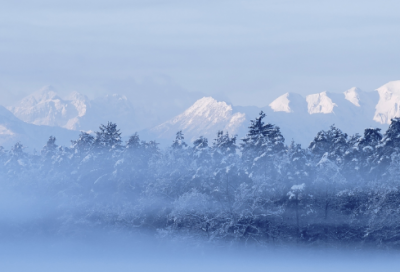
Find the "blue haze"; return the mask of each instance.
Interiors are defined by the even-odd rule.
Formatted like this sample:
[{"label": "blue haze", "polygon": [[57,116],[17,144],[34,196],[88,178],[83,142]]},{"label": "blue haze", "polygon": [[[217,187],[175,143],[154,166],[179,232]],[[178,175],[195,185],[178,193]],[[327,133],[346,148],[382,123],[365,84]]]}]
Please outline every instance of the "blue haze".
[{"label": "blue haze", "polygon": [[3,105],[10,104],[44,85],[52,84],[65,93],[75,89],[92,97],[105,93],[115,92],[128,94],[140,98],[144,91],[151,90],[155,94],[167,91],[177,96],[184,92],[200,92],[207,95],[228,97],[234,105],[251,105],[264,106],[280,94],[289,91],[305,94],[326,91],[341,92],[355,85],[369,92],[391,80],[397,80],[400,62],[398,53],[400,21],[398,1],[244,1],[123,1],[51,1],[45,0],[23,1],[3,1],[0,16],[0,100]]}]

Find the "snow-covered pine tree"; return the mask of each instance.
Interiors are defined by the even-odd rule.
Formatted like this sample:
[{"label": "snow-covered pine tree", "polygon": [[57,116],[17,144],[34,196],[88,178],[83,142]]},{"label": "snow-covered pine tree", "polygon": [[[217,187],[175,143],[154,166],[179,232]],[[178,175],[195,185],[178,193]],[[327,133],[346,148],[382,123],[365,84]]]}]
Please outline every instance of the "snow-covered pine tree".
[{"label": "snow-covered pine tree", "polygon": [[278,173],[276,164],[280,162],[279,158],[284,150],[284,138],[281,133],[279,127],[268,123],[264,124],[263,120],[266,116],[264,112],[261,111],[259,115],[255,120],[251,120],[251,124],[249,130],[241,145],[242,157],[247,173],[254,179],[260,179],[268,183],[275,182],[277,178]]},{"label": "snow-covered pine tree", "polygon": [[111,151],[109,150],[117,150],[121,148],[121,143],[122,143],[120,130],[118,129],[116,124],[108,121],[107,125],[100,125],[99,129],[100,130],[96,132],[96,135],[94,141],[94,146],[98,149]]},{"label": "snow-covered pine tree", "polygon": [[325,131],[323,130],[317,133],[317,135],[308,147],[311,151],[316,157],[315,158],[316,162],[319,162],[323,156],[327,153],[329,159],[339,165],[343,163],[343,156],[347,149],[347,141],[348,135],[333,125],[332,125],[329,130]]},{"label": "snow-covered pine tree", "polygon": [[227,131],[224,135],[223,131],[218,131],[217,134],[217,138],[214,139],[212,147],[213,156],[217,162],[224,163],[225,163],[223,159],[228,156],[236,153],[237,146],[236,143],[236,135],[235,135],[231,137]]},{"label": "snow-covered pine tree", "polygon": [[289,187],[293,185],[293,182],[296,182],[297,184],[308,183],[312,180],[312,176],[313,170],[311,164],[309,150],[304,150],[306,149],[301,148],[301,145],[296,143],[293,140],[287,148],[286,153],[282,155],[286,158],[285,163],[284,163],[281,171],[284,173],[284,178],[289,186]]},{"label": "snow-covered pine tree", "polygon": [[376,147],[375,151],[372,172],[375,179],[369,192],[370,197],[366,212],[369,218],[369,223],[366,237],[373,240],[383,247],[388,245],[398,247],[400,244],[400,227],[400,205],[400,184],[399,180],[400,168],[400,118],[393,118],[389,127]]},{"label": "snow-covered pine tree", "polygon": [[43,148],[41,152],[41,154],[44,160],[51,159],[56,153],[58,146],[54,143],[56,142],[56,138],[54,136],[50,136],[46,144]]},{"label": "snow-covered pine tree", "polygon": [[7,174],[8,175],[12,178],[14,176],[15,179],[18,179],[18,176],[27,171],[28,171],[28,166],[27,168],[29,161],[28,154],[24,152],[24,148],[26,148],[19,142],[18,142],[14,144],[9,152],[8,160],[4,163],[4,167]]},{"label": "snow-covered pine tree", "polygon": [[202,136],[201,136],[193,142],[192,155],[191,153],[192,161],[192,167],[195,172],[192,178],[193,179],[193,183],[196,189],[201,192],[205,191],[210,192],[212,189],[212,180],[214,176],[213,173],[211,150],[208,144],[208,139]]},{"label": "snow-covered pine tree", "polygon": [[[118,187],[118,185],[113,178],[114,165],[122,155],[122,150],[123,150],[120,130],[117,128],[117,124],[108,121],[107,125],[101,124],[94,138],[93,147],[88,155],[82,161],[80,168],[85,171],[85,182],[88,187],[86,188],[97,194],[102,195],[104,199],[112,196],[112,192]],[[88,173],[84,167],[91,168]]]},{"label": "snow-covered pine tree", "polygon": [[148,148],[149,144],[145,141],[141,141],[138,134],[136,133],[130,137],[121,156],[114,166],[114,178],[118,184],[118,188],[121,193],[128,194],[132,192],[137,195],[141,192],[148,181],[150,162],[151,158],[158,153],[158,149]]},{"label": "snow-covered pine tree", "polygon": [[87,155],[87,154],[92,148],[94,141],[94,137],[88,133],[83,131],[81,131],[77,140],[72,140],[71,143],[72,144],[71,149],[72,149],[74,154],[75,154],[81,158]]},{"label": "snow-covered pine tree", "polygon": [[372,179],[371,170],[374,166],[372,165],[376,155],[376,148],[380,142],[382,138],[379,128],[368,128],[364,130],[364,136],[355,135],[350,138],[348,142],[348,148],[343,157],[344,158],[343,173],[352,182],[360,185],[365,184],[366,181]]},{"label": "snow-covered pine tree", "polygon": [[214,195],[220,203],[224,205],[229,210],[231,210],[234,199],[235,191],[239,181],[239,173],[238,169],[239,159],[236,151],[237,147],[236,142],[236,135],[231,137],[228,133],[223,134],[223,131],[217,131],[217,139],[214,139],[211,150],[213,173],[214,171],[215,181],[213,186]]},{"label": "snow-covered pine tree", "polygon": [[383,136],[380,142],[376,147],[376,151],[374,163],[376,168],[374,170],[377,175],[384,175],[388,166],[390,165],[393,153],[400,154],[400,118],[392,118],[389,127]]},{"label": "snow-covered pine tree", "polygon": [[157,176],[159,177],[157,181],[157,193],[165,197],[166,196],[170,198],[170,200],[175,199],[184,191],[191,186],[190,181],[193,175],[194,171],[191,167],[191,161],[190,150],[184,140],[184,135],[182,131],[177,131],[175,139],[170,147],[165,151],[157,162]]},{"label": "snow-covered pine tree", "polygon": [[42,148],[41,153],[41,162],[42,172],[44,176],[42,177],[48,176],[49,174],[53,175],[54,174],[50,172],[56,171],[55,166],[56,168],[58,161],[59,163],[59,157],[61,149],[60,149],[58,145],[56,145],[56,139],[54,136],[50,136],[45,146]]},{"label": "snow-covered pine tree", "polygon": [[137,132],[130,136],[126,144],[126,149],[131,150],[129,151],[134,151],[139,150],[142,146],[138,133]]},{"label": "snow-covered pine tree", "polygon": [[373,187],[369,188],[369,201],[365,206],[365,213],[369,219],[365,237],[369,240],[373,241],[380,246],[385,247],[389,246],[400,247],[400,182],[399,178],[400,172],[400,154],[394,151],[391,156],[389,166],[385,168],[385,171],[381,178],[375,183],[373,183]]},{"label": "snow-covered pine tree", "polygon": [[197,157],[201,157],[202,152],[208,148],[209,147],[208,143],[208,139],[202,136],[201,136],[193,142],[193,155]]},{"label": "snow-covered pine tree", "polygon": [[[247,202],[245,206],[250,213],[254,214],[255,224],[257,228],[264,226],[259,231],[271,239],[275,239],[278,231],[281,217],[284,210],[284,200],[281,201],[283,196],[288,192],[285,189],[286,185],[283,181],[282,172],[285,162],[284,156],[285,152],[284,138],[280,131],[279,127],[269,123],[265,124],[263,120],[266,116],[264,112],[261,111],[258,117],[251,121],[247,135],[242,140],[241,147],[243,168],[252,182],[250,186],[242,184],[240,193]],[[280,203],[277,205],[272,203]]]},{"label": "snow-covered pine tree", "polygon": [[46,144],[41,151],[41,161],[40,159],[41,177],[43,182],[53,180],[53,185],[59,184],[68,180],[69,180],[71,171],[73,171],[75,165],[70,161],[72,154],[72,150],[68,148],[56,145],[56,139],[54,136],[50,136]]},{"label": "snow-covered pine tree", "polygon": [[172,146],[171,145],[172,149],[183,149],[187,147],[187,145],[184,140],[184,135],[182,131],[183,130],[181,130],[176,133],[175,141],[174,139]]}]

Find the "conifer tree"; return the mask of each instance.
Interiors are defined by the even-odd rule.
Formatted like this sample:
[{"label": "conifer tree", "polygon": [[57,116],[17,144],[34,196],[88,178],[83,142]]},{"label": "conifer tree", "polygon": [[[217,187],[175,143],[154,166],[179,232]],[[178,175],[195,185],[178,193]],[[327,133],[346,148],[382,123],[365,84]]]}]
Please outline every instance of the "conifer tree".
[{"label": "conifer tree", "polygon": [[194,172],[193,181],[195,188],[201,192],[208,191],[209,193],[212,189],[212,178],[214,177],[213,172],[213,165],[211,152],[210,148],[208,144],[208,139],[202,136],[201,136],[193,142],[192,153],[191,155],[192,159],[192,165]]},{"label": "conifer tree", "polygon": [[176,150],[177,149],[183,149],[187,147],[187,145],[184,140],[184,135],[182,131],[183,130],[181,130],[176,133],[176,137],[171,147]]},{"label": "conifer tree", "polygon": [[4,164],[4,166],[6,170],[8,175],[13,176],[17,179],[18,176],[27,170],[28,162],[28,155],[24,152],[24,148],[26,148],[19,142],[18,142],[14,144],[10,150],[8,159]]},{"label": "conifer tree", "polygon": [[56,151],[58,147],[55,143],[56,142],[56,138],[54,136],[50,136],[46,144],[43,148],[41,152],[42,156],[45,160],[50,158],[55,155]]},{"label": "conifer tree", "polygon": [[373,167],[373,161],[375,160],[377,151],[376,149],[382,138],[379,127],[375,129],[371,128],[366,128],[363,136],[355,135],[350,138],[348,142],[348,149],[343,156],[344,162],[343,170],[343,174],[348,177],[355,182],[360,183],[364,180],[372,179],[371,170]]},{"label": "conifer tree", "polygon": [[230,210],[233,202],[235,189],[237,185],[238,181],[238,167],[239,159],[236,153],[237,146],[236,145],[236,136],[230,136],[229,133],[223,133],[223,131],[218,131],[216,140],[215,138],[211,149],[211,153],[213,164],[213,170],[215,178],[214,189],[215,195],[219,202],[223,204],[226,208]]},{"label": "conifer tree", "polygon": [[94,137],[88,133],[83,131],[81,131],[77,140],[75,140],[71,141],[72,146],[71,147],[74,151],[74,153],[78,155],[83,156],[90,151],[93,145],[94,141]]},{"label": "conifer tree", "polygon": [[380,142],[376,147],[376,157],[374,162],[377,166],[377,172],[383,173],[390,164],[393,153],[400,153],[400,118],[393,118],[389,127],[383,136]]},{"label": "conifer tree", "polygon": [[117,129],[117,125],[115,123],[109,122],[108,121],[107,125],[100,125],[99,130],[101,131],[96,132],[96,136],[94,140],[94,145],[99,149],[111,150],[112,149],[117,149],[121,148],[121,134],[119,129]]},{"label": "conifer tree", "polygon": [[242,158],[248,173],[251,177],[257,178],[257,176],[266,182],[276,178],[275,160],[284,149],[284,138],[281,133],[279,127],[271,124],[264,124],[263,120],[266,116],[264,112],[261,111],[259,115],[255,120],[251,120],[251,124],[249,128],[249,131],[245,138],[242,139],[243,143],[241,144]]},{"label": "conifer tree", "polygon": [[347,149],[347,139],[348,135],[333,125],[332,125],[329,130],[325,131],[324,130],[320,131],[311,143],[310,142],[309,148],[316,157],[317,162],[327,153],[329,160],[333,161],[339,165],[342,163],[342,158]]}]

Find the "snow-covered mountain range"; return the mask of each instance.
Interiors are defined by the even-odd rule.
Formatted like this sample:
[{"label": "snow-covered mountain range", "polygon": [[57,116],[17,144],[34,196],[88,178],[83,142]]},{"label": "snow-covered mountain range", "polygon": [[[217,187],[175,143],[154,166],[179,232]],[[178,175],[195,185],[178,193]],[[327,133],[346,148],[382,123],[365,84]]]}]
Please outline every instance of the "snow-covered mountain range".
[{"label": "snow-covered mountain range", "polygon": [[349,134],[363,133],[364,129],[370,127],[386,128],[393,117],[400,116],[400,81],[392,81],[378,88],[376,92],[366,92],[354,87],[342,93],[335,93],[323,92],[309,95],[305,97],[295,93],[286,93],[280,96],[263,108],[230,106],[223,102],[218,102],[210,97],[201,98],[194,105],[178,116],[151,129],[149,133],[159,141],[171,140],[178,129],[184,131],[187,141],[192,141],[201,135],[214,139],[218,130],[223,130],[240,137],[245,135],[251,119],[255,118],[261,110],[267,114],[266,121],[278,125],[287,141],[292,139],[306,146],[320,130],[327,129],[333,124]]},{"label": "snow-covered mountain range", "polygon": [[[23,99],[15,105],[8,107],[9,113],[5,108],[1,109],[2,116],[0,122],[0,136],[3,140],[0,144],[17,140],[26,141],[37,138],[34,132],[27,132],[33,128],[45,131],[44,134],[56,134],[50,130],[59,127],[66,131],[95,131],[100,124],[111,121],[116,123],[126,137],[137,131],[146,139],[154,139],[162,143],[171,143],[177,131],[182,130],[188,143],[201,135],[213,139],[219,129],[241,137],[245,135],[251,119],[255,118],[261,110],[267,114],[266,121],[278,125],[287,141],[292,139],[306,146],[321,129],[326,129],[333,124],[349,134],[360,133],[367,127],[387,127],[393,117],[400,116],[400,81],[392,81],[371,92],[366,92],[354,87],[342,93],[323,92],[309,95],[305,97],[295,93],[285,93],[263,107],[237,106],[230,105],[223,101],[218,101],[211,97],[201,97],[193,104],[181,113],[169,119],[165,111],[158,111],[151,106],[145,107],[131,101],[125,96],[116,94],[108,95],[91,100],[84,95],[74,92],[62,99],[52,87],[46,87]],[[9,125],[14,122],[21,127],[30,127],[26,130],[27,136],[20,136],[16,137],[18,129]],[[41,142],[48,135],[42,137]]]},{"label": "snow-covered mountain range", "polygon": [[73,91],[70,95],[63,99],[56,93],[53,87],[48,86],[26,97],[15,105],[8,108],[14,115],[25,122],[37,125],[56,126],[62,127],[71,130],[82,130],[89,131],[97,129],[100,124],[108,121],[112,121],[118,123],[122,127],[135,125],[134,115],[135,115],[133,107],[126,97],[118,94],[108,95],[90,101],[86,96]]}]

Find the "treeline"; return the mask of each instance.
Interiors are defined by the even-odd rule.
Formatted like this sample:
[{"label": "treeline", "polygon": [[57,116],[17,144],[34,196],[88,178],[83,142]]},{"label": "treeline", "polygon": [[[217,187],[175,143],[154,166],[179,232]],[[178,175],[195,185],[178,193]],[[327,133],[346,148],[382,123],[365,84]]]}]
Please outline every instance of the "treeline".
[{"label": "treeline", "polygon": [[125,144],[121,140],[121,134],[114,122],[101,126],[94,136],[84,132],[67,147],[57,146],[55,138],[51,136],[39,154],[26,154],[22,144],[18,143],[8,151],[0,148],[0,180],[1,191],[14,189],[26,196],[42,199],[53,208],[53,212],[28,227],[35,228],[46,226],[47,231],[62,233],[71,233],[94,228],[119,229],[150,232],[163,237],[182,237],[218,241],[284,244],[288,242],[308,244],[396,247],[400,246],[400,118],[395,118],[385,133],[381,134],[380,129],[367,128],[363,135],[349,136],[333,125],[326,131],[320,131],[306,149],[293,142],[286,144],[278,126],[264,123],[265,114],[261,112],[250,124],[247,136],[241,139],[220,131],[212,142],[201,136],[191,145],[185,143],[182,131],[177,132],[175,139],[169,148],[161,150],[156,142],[141,141],[136,133]]}]

